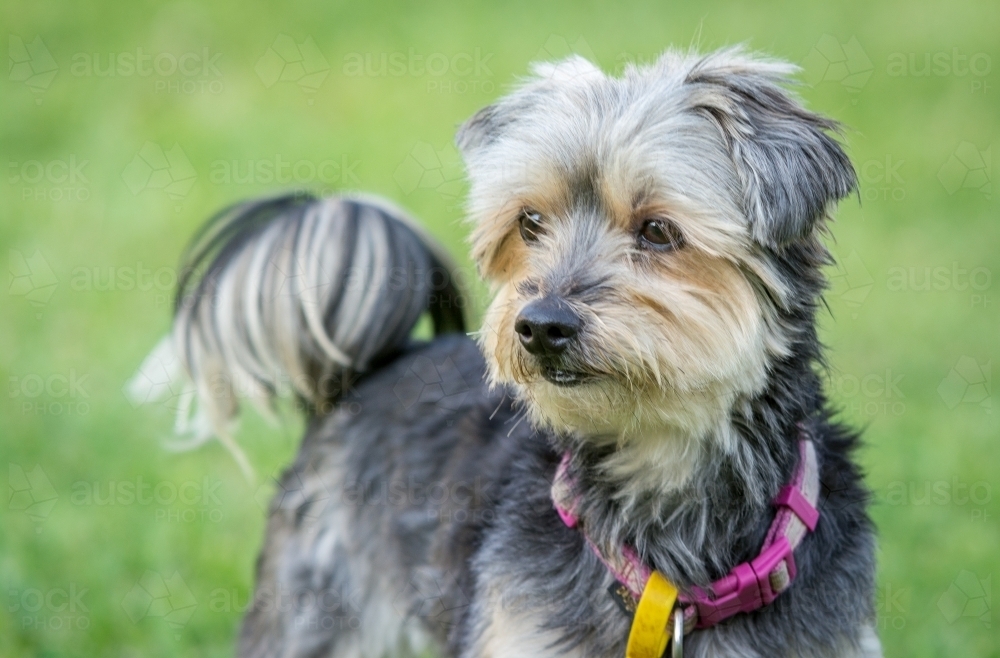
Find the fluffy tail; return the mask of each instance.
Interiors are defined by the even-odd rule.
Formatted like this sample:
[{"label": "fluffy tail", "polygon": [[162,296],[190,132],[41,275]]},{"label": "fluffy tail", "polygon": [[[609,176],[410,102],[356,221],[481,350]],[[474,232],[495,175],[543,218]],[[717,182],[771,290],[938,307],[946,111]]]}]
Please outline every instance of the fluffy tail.
[{"label": "fluffy tail", "polygon": [[[464,330],[462,293],[449,258],[400,210],[374,198],[332,198],[320,200],[298,196],[282,196],[233,206],[213,218],[196,234],[184,257],[176,300],[172,333],[151,356],[164,364],[174,358],[175,366],[162,369],[184,372],[188,381],[178,407],[177,431],[188,436],[186,448],[218,435],[247,472],[249,465],[230,435],[242,398],[247,398],[266,415],[271,417],[275,398],[290,391],[314,414],[325,414],[352,378],[389,360],[405,346],[418,319],[428,311],[436,334]],[[131,390],[133,398],[149,399],[148,392]]]}]

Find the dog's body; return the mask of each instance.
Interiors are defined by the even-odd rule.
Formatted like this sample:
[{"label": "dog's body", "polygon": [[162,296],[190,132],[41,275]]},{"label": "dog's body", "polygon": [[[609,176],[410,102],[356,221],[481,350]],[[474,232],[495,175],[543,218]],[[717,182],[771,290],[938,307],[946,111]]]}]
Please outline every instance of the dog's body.
[{"label": "dog's body", "polygon": [[[246,656],[371,656],[418,653],[429,641],[453,656],[623,656],[631,622],[607,591],[616,579],[588,546],[626,546],[683,592],[704,587],[758,554],[775,514],[771,502],[796,471],[802,437],[815,444],[822,488],[819,523],[794,551],[798,576],[774,602],[686,635],[687,656],[880,656],[874,631],[874,542],[860,475],[850,456],[858,437],[832,420],[822,391],[815,319],[829,256],[818,237],[829,205],[855,188],[854,172],[839,145],[825,133],[834,124],[802,109],[777,84],[789,69],[726,50],[707,59],[667,54],[657,65],[610,79],[580,58],[538,69],[536,79],[466,123],[458,138],[470,170],[474,257],[496,292],[476,345],[461,335],[460,293],[445,259],[398,211],[375,202],[276,200],[237,208],[195,251],[182,287],[175,333],[179,350],[217,429],[235,413],[234,381],[246,381],[249,396],[265,401],[289,379],[312,413],[301,451],[272,506],[254,603],[241,632],[240,653]],[[572,468],[583,530],[562,524],[549,493],[561,458]],[[430,309],[439,336],[425,345],[407,342],[410,330],[423,309]]]},{"label": "dog's body", "polygon": [[[349,404],[311,425],[296,463],[285,475],[272,509],[258,574],[258,599],[242,627],[241,656],[347,656],[414,655],[430,640],[455,656],[623,656],[629,621],[606,592],[614,578],[586,546],[580,533],[561,524],[548,494],[557,463],[559,439],[519,422],[509,396],[484,384],[485,364],[473,341],[451,335],[414,348],[383,369],[358,382],[349,399],[361,401],[360,408]],[[826,496],[819,533],[796,552],[799,575],[795,587],[767,607],[686,639],[687,656],[866,656],[855,643],[871,619],[871,532],[858,504],[863,494],[855,468],[844,458],[854,439],[819,417],[811,429],[820,448]],[[686,510],[664,510],[677,520],[658,528],[650,509],[636,527],[645,526],[650,562],[675,582],[691,585],[690,571],[699,569],[716,579],[731,564],[755,556],[770,521],[767,511],[748,506],[736,481],[721,487],[699,482],[698,489],[724,492],[724,498]],[[613,495],[596,482],[590,494],[606,525],[616,525]],[[716,556],[718,567],[703,558],[693,565],[671,555],[676,544],[689,556]],[[792,468],[789,454],[767,466],[785,477]],[[597,451],[586,460],[592,469],[607,455]],[[746,525],[731,523],[733,517],[758,520]]]}]

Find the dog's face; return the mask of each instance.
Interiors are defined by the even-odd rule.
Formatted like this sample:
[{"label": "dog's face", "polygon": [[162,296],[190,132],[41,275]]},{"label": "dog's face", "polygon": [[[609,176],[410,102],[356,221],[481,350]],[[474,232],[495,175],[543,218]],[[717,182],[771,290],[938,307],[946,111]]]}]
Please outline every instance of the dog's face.
[{"label": "dog's face", "polygon": [[794,330],[780,314],[791,283],[778,262],[781,251],[794,241],[812,241],[829,203],[848,194],[855,184],[853,168],[837,143],[824,132],[833,124],[800,108],[778,85],[791,68],[726,51],[703,59],[667,54],[653,67],[627,70],[622,78],[610,78],[581,58],[535,68],[536,77],[511,95],[480,112],[462,127],[457,140],[468,164],[474,256],[484,276],[495,286],[496,296],[485,317],[481,338],[493,381],[513,385],[536,420],[555,429],[617,440],[668,428],[699,437],[716,428],[738,398],[762,389],[771,363],[788,351]]}]

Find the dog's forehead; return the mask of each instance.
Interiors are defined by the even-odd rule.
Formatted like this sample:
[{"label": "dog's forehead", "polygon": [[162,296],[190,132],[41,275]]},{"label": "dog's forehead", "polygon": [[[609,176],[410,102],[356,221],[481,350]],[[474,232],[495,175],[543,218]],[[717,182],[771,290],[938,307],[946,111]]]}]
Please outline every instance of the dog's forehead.
[{"label": "dog's forehead", "polygon": [[523,105],[522,115],[514,118],[512,128],[507,134],[512,142],[519,143],[531,157],[543,157],[569,174],[576,170],[620,166],[660,148],[682,141],[695,124],[705,124],[702,119],[685,110],[683,93],[678,85],[657,83],[644,79],[604,78],[555,83],[532,92],[530,101]]},{"label": "dog's forehead", "polygon": [[543,198],[564,208],[568,204],[601,205],[618,216],[650,200],[681,197],[694,204],[726,204],[736,190],[732,166],[718,128],[701,114],[690,110],[683,83],[670,79],[652,79],[647,75],[613,78],[603,76],[552,82],[548,86],[524,92],[519,111],[496,144],[490,161],[502,167],[507,188]]}]

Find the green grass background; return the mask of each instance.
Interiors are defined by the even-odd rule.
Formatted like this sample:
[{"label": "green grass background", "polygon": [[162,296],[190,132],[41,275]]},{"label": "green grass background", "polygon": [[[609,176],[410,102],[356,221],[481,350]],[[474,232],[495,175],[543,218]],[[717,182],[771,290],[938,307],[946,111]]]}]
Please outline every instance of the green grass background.
[{"label": "green grass background", "polygon": [[[12,0],[0,9],[13,67],[0,84],[0,151],[8,169],[0,190],[0,254],[8,260],[8,294],[0,295],[0,376],[9,384],[0,404],[3,473],[10,479],[0,541],[0,654],[7,656],[219,656],[231,654],[235,629],[250,593],[253,564],[262,534],[268,476],[294,455],[301,427],[292,415],[276,430],[249,416],[241,435],[262,484],[249,485],[217,443],[180,455],[163,449],[172,421],[164,405],[133,408],[121,388],[168,326],[170,287],[179,253],[198,223],[224,203],[290,186],[326,191],[355,187],[391,197],[415,212],[466,266],[461,168],[451,142],[456,125],[506,89],[531,61],[580,51],[614,72],[627,60],[649,60],[668,45],[708,49],[739,42],[804,65],[802,95],[810,106],[846,123],[846,140],[862,179],[861,199],[847,199],[837,215],[831,247],[840,260],[822,324],[831,362],[831,392],[850,421],[865,428],[867,444],[860,456],[877,499],[872,512],[879,529],[879,627],[888,656],[1000,656],[999,615],[989,589],[1000,568],[998,398],[990,379],[998,349],[1000,234],[989,156],[1000,132],[1000,5],[994,1],[603,3],[301,3]],[[190,167],[173,169],[182,184],[171,193],[128,168],[147,141],[168,152],[177,144]],[[320,57],[306,63],[318,77],[279,81],[266,54],[282,33],[298,45],[311,38]],[[225,178],[224,162],[298,162],[300,178],[329,159],[323,178],[283,185],[260,175],[245,183]],[[349,65],[367,53],[376,66],[381,53],[431,57],[434,71],[353,75]],[[109,53],[135,55],[140,51],[157,56],[162,70],[143,77],[127,66],[106,77]],[[56,67],[54,76],[25,79],[19,47],[38,38],[51,60],[35,51],[33,75]],[[106,500],[109,489],[128,491],[142,479],[162,501]],[[144,607],[140,582],[155,590],[156,574],[171,583],[173,598]],[[215,63],[185,76],[165,68],[186,52]],[[170,500],[170,490],[186,486],[190,498]],[[77,164],[72,179],[59,163]]]}]

